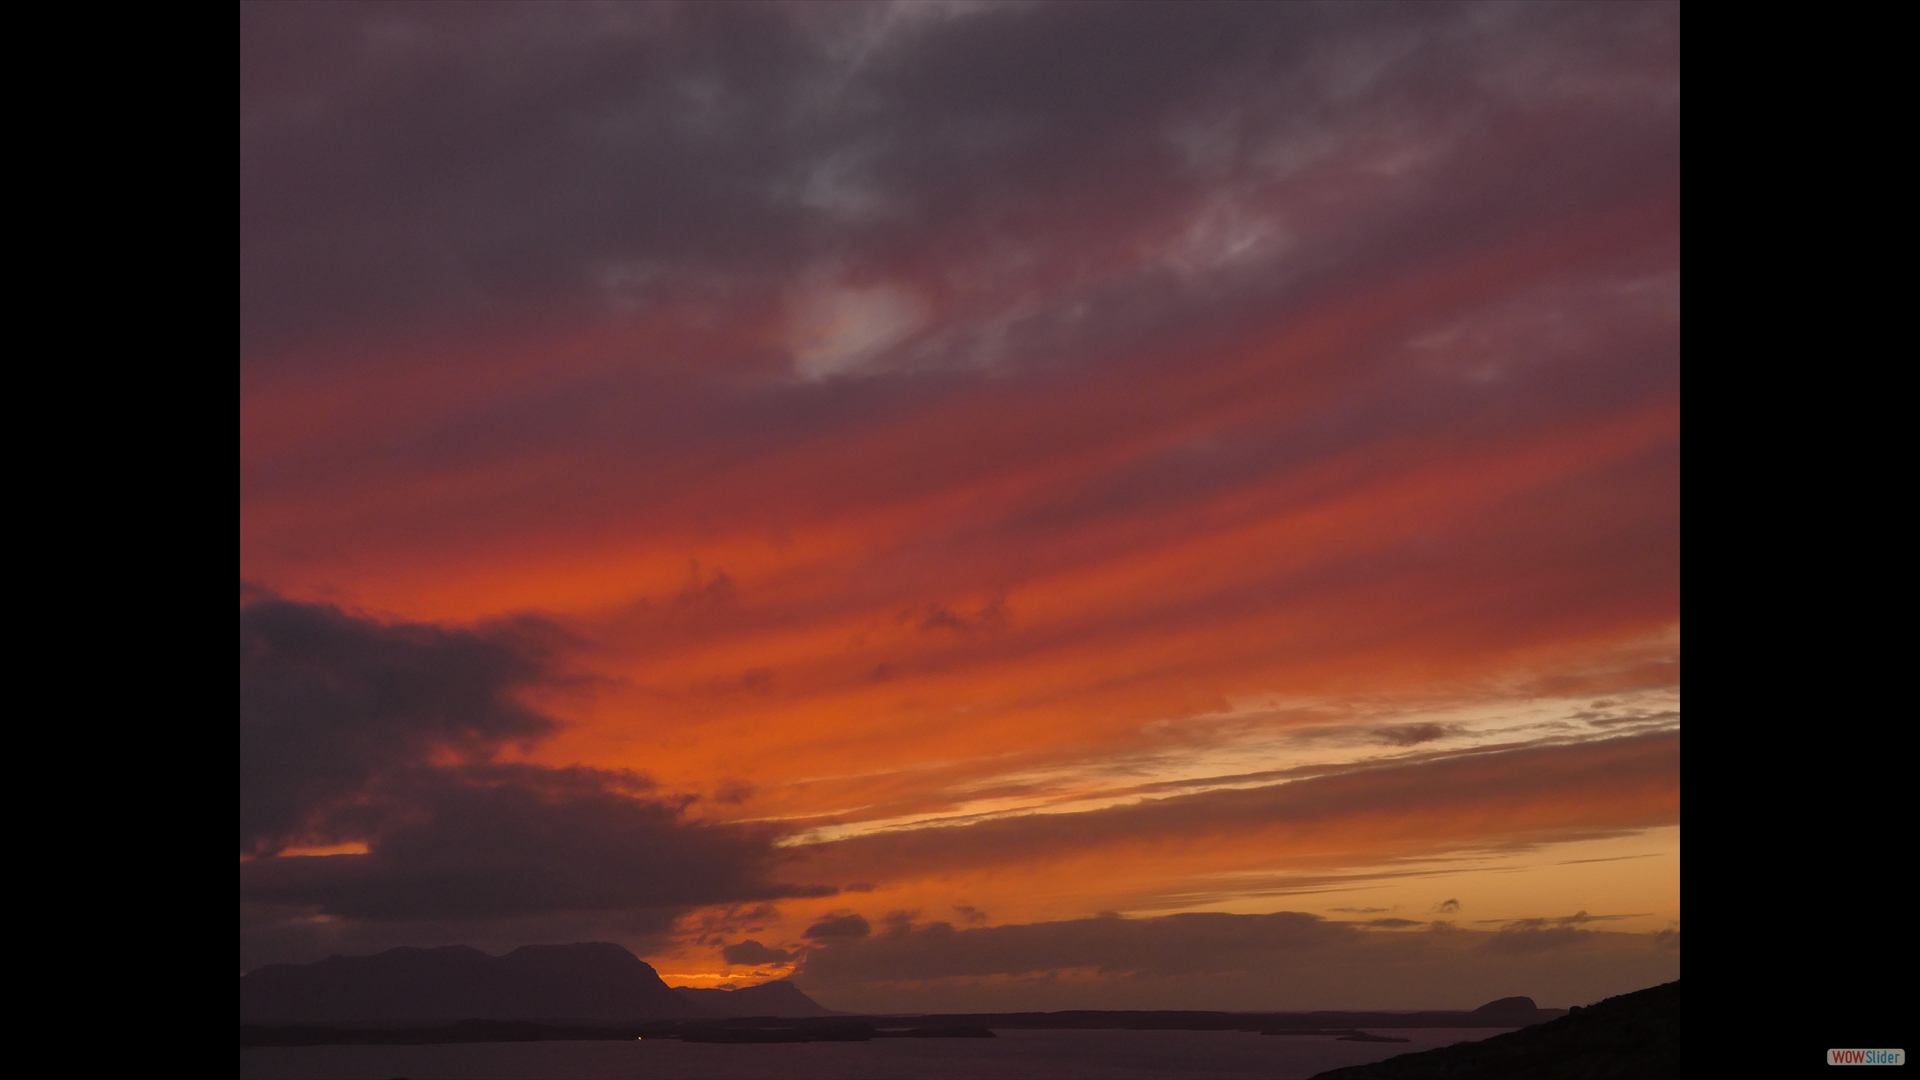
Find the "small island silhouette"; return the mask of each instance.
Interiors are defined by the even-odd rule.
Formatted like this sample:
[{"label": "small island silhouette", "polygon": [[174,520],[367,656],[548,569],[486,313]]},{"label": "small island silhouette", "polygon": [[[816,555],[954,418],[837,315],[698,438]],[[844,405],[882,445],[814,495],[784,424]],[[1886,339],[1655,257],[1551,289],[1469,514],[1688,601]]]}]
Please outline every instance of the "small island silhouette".
[{"label": "small island silhouette", "polygon": [[1680,985],[1677,981],[1606,999],[1590,1007],[1576,1008],[1563,1017],[1483,1040],[1401,1055],[1371,1064],[1342,1068],[1319,1074],[1313,1080],[1436,1080],[1471,1077],[1481,1080],[1654,1080],[1680,1077]]}]

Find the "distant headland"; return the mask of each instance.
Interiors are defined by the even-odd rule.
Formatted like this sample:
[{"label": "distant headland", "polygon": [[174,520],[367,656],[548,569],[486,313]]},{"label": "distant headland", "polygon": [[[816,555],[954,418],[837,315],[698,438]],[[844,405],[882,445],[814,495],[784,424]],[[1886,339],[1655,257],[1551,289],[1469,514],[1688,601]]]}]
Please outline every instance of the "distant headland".
[{"label": "distant headland", "polygon": [[397,948],[372,956],[337,956],[305,965],[271,965],[248,973],[240,979],[240,1020],[247,1025],[441,1025],[465,1020],[603,1022],[760,1016],[783,1017],[824,1017],[836,1015],[784,980],[731,990],[668,987],[654,968],[615,943],[526,946],[496,958],[471,947]]},{"label": "distant headland", "polygon": [[1477,1080],[1678,1080],[1680,1072],[1680,982],[1676,981],[1604,1000],[1546,1023],[1481,1040],[1402,1055],[1371,1064],[1338,1069],[1319,1074],[1313,1080],[1438,1080],[1471,1076]]}]

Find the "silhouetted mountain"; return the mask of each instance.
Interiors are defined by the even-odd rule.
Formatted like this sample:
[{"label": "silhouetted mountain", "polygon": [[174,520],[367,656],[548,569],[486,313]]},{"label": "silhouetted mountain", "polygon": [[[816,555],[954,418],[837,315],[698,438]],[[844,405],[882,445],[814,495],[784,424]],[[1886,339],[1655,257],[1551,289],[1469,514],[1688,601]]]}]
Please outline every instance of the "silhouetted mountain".
[{"label": "silhouetted mountain", "polygon": [[733,990],[674,987],[672,992],[697,1008],[699,1014],[715,1017],[818,1017],[841,1015],[814,1002],[790,981],[779,980]]},{"label": "silhouetted mountain", "polygon": [[[1608,999],[1555,1020],[1488,1039],[1399,1056],[1372,1064],[1319,1073],[1313,1080],[1437,1080],[1472,1077],[1476,1080],[1654,1080],[1680,1077],[1680,983],[1675,982]],[[1489,1009],[1517,999],[1489,1004]]]},{"label": "silhouetted mountain", "polygon": [[1523,996],[1516,996],[1496,1000],[1474,1010],[1475,1014],[1492,1018],[1504,1019],[1510,1016],[1532,1017],[1540,1011],[1532,998]]},{"label": "silhouetted mountain", "polygon": [[331,958],[308,965],[270,965],[241,977],[241,1023],[372,1024],[443,1022],[470,1019],[507,1020],[569,1019],[626,1021],[696,1015],[698,1010],[666,986],[652,967],[618,945],[605,943],[523,947],[498,958],[462,945],[433,949],[397,948],[372,956]]}]

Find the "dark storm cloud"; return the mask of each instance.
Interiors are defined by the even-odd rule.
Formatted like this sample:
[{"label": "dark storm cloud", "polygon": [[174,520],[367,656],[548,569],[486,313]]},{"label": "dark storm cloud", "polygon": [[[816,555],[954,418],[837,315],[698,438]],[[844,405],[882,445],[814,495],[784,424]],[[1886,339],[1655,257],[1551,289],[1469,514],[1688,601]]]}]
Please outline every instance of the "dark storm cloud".
[{"label": "dark storm cloud", "polygon": [[298,332],[433,309],[475,311],[505,299],[539,299],[595,286],[595,271],[619,273],[622,258],[723,258],[793,246],[793,229],[766,190],[791,152],[785,110],[770,107],[797,89],[813,60],[791,21],[775,11],[715,6],[261,4],[242,7],[242,148],[243,308],[250,335]]},{"label": "dark storm cloud", "polygon": [[[676,916],[696,907],[830,894],[832,889],[772,882],[775,834],[766,828],[705,824],[685,816],[693,797],[661,798],[650,779],[632,772],[496,763],[489,759],[504,743],[529,742],[555,731],[556,722],[516,700],[516,692],[565,683],[554,659],[561,640],[553,628],[530,618],[465,628],[375,620],[253,592],[241,605],[242,845],[241,884],[244,954],[264,960],[313,959],[301,949],[463,939],[515,943],[615,934],[629,941],[663,933]],[[301,856],[273,854],[296,840],[364,842],[367,853]]]},{"label": "dark storm cloud", "polygon": [[871,932],[871,925],[868,920],[856,913],[843,916],[828,918],[814,924],[807,929],[803,936],[811,940],[822,941],[857,939],[869,936]]},{"label": "dark storm cloud", "polygon": [[786,964],[794,959],[794,954],[786,950],[770,948],[755,940],[750,939],[722,948],[722,957],[728,964],[749,965]]},{"label": "dark storm cloud", "polygon": [[[1615,105],[1620,92],[1657,96],[1673,81],[1666,47],[1677,32],[1676,10],[1668,6],[1184,4],[888,5],[244,4],[242,11],[242,320],[250,343],[537,304],[643,306],[664,293],[762,301],[806,264],[938,265],[966,280],[947,301],[956,316],[1005,315],[987,335],[1055,339],[1072,321],[1046,309],[1014,314],[1010,299],[1064,266],[1092,266],[1146,243],[1229,228],[1233,201],[1312,174],[1323,156],[1347,157],[1359,180],[1399,168],[1400,135],[1428,135],[1412,159],[1436,177],[1324,257],[1321,270],[1384,244],[1430,244],[1617,189],[1672,159],[1669,117]],[[1167,298],[1120,291],[1105,301],[1120,335]],[[1558,109],[1582,113],[1578,140],[1528,117]],[[1440,187],[1466,192],[1418,218],[1406,212]],[[1321,190],[1315,217],[1339,218],[1340,197]],[[1172,254],[1174,271],[1213,264],[1185,248]]]},{"label": "dark storm cloud", "polygon": [[534,620],[498,622],[467,628],[362,619],[332,607],[256,595],[240,610],[241,850],[254,853],[277,851],[316,826],[315,815],[355,795],[377,778],[424,764],[437,753],[450,752],[471,760],[484,760],[505,743],[530,741],[555,731],[555,721],[517,700],[517,692],[562,681],[552,662],[558,631]]},{"label": "dark storm cloud", "polygon": [[762,877],[772,860],[771,835],[761,830],[684,821],[680,806],[633,797],[627,776],[582,768],[548,769],[530,766],[477,766],[464,769],[428,769],[383,783],[349,816],[363,820],[369,854],[261,859],[242,864],[242,899],[256,902],[316,906],[323,914],[362,920],[507,918],[573,911],[674,908],[824,893],[832,890],[770,884]]}]

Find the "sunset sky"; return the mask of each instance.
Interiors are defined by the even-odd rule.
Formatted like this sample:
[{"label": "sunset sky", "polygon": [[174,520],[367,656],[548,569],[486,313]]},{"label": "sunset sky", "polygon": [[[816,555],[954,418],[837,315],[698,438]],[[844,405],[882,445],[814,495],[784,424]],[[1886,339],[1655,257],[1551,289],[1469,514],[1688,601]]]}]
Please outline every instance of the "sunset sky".
[{"label": "sunset sky", "polygon": [[254,4],[241,7],[241,968],[412,945],[619,941],[681,985],[739,985],[788,976],[828,1007],[858,1009],[1469,1007],[1513,993],[1563,1007],[1679,977],[1679,8],[1668,4],[917,3],[888,4]]}]

